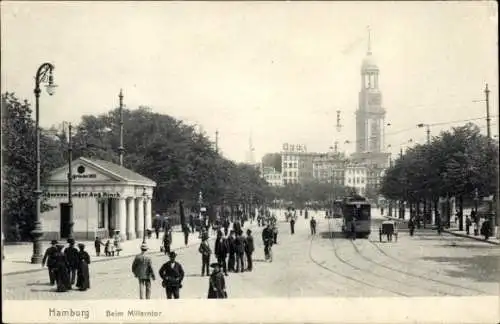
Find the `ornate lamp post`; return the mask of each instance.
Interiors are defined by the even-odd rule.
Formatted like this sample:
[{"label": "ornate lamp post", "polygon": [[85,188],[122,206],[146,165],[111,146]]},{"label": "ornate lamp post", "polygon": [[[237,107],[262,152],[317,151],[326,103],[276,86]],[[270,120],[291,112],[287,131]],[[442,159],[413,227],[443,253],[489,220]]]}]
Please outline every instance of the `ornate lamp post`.
[{"label": "ornate lamp post", "polygon": [[41,83],[48,83],[46,88],[49,95],[53,95],[56,87],[53,80],[53,70],[56,68],[50,63],[43,63],[37,70],[35,78],[35,87],[34,92],[35,96],[36,128],[36,191],[35,189],[36,207],[34,229],[32,232],[33,240],[33,254],[31,259],[31,263],[36,264],[41,263],[42,258],[41,251],[41,238],[43,235],[40,219],[41,211],[41,176],[40,139],[39,114],[39,99],[41,92],[40,87]]}]

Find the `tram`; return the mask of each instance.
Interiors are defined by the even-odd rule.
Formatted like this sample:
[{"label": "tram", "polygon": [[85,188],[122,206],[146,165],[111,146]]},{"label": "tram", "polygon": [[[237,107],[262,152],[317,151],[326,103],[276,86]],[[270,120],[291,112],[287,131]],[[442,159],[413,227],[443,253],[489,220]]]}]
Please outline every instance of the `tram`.
[{"label": "tram", "polygon": [[351,228],[351,224],[354,219],[355,225],[356,237],[364,238],[368,238],[370,234],[371,230],[371,206],[365,197],[357,196],[345,197],[342,203],[342,230],[345,235],[350,235]]}]

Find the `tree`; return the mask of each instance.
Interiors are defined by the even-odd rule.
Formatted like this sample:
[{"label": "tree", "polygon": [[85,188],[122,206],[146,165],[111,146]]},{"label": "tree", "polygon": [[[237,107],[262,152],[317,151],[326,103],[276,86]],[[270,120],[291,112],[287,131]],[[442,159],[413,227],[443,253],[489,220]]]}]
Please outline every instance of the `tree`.
[{"label": "tree", "polygon": [[[3,223],[7,240],[15,240],[14,228],[19,228],[22,240],[30,237],[30,233],[33,228],[35,216],[35,200],[34,191],[36,187],[36,155],[35,124],[31,117],[32,112],[29,104],[26,100],[22,102],[12,93],[5,93],[1,95],[2,105],[2,145],[3,197]],[[40,140],[41,162],[41,174],[42,184],[49,171],[64,164],[63,149],[60,143],[45,135],[41,135]],[[42,200],[42,211],[52,208]]]}]

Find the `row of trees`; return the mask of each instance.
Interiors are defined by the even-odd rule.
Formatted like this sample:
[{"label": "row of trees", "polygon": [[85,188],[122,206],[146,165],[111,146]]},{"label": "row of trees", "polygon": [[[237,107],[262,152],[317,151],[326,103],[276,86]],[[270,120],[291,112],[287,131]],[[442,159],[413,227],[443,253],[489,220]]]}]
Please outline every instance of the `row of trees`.
[{"label": "row of trees", "polygon": [[498,144],[493,142],[480,133],[480,129],[475,125],[470,123],[463,126],[454,128],[450,131],[441,132],[439,136],[433,138],[431,142],[423,145],[417,145],[407,150],[404,155],[400,156],[388,170],[382,181],[380,193],[388,199],[393,200],[405,201],[411,204],[421,203],[427,201],[437,202],[440,197],[458,197],[460,212],[463,208],[463,204],[472,204],[477,192],[477,197],[486,197],[497,192],[498,180]]},{"label": "row of trees", "polygon": [[[254,166],[236,163],[225,158],[216,152],[214,145],[205,134],[196,132],[194,127],[172,117],[152,112],[150,108],[141,107],[137,110],[123,110],[124,134],[124,166],[154,180],[157,184],[154,194],[154,209],[160,211],[165,210],[183,199],[186,207],[197,205],[199,191],[203,193],[203,203],[208,206],[220,205],[233,206],[252,203],[257,204],[264,202],[270,195],[270,189]],[[9,228],[19,227],[24,238],[28,237],[33,224],[35,210],[33,193],[36,179],[35,142],[35,129],[29,102],[21,102],[13,93],[4,93],[2,97],[3,118],[2,123],[3,144],[2,148],[4,189],[3,193],[4,225]],[[83,116],[79,125],[74,125],[73,146],[73,156],[75,160],[81,156],[110,161],[118,163],[119,131],[119,110],[115,109],[98,116],[89,115]],[[42,181],[51,170],[65,164],[67,157],[67,142],[66,135],[54,129],[41,137]],[[52,208],[44,203],[43,209]]]}]

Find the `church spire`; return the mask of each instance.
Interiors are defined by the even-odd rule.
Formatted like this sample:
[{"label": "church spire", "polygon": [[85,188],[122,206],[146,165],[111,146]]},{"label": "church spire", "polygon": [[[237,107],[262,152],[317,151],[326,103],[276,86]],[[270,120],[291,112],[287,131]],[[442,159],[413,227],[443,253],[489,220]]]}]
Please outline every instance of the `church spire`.
[{"label": "church spire", "polygon": [[368,36],[368,40],[367,55],[371,55],[372,54],[371,47],[371,29],[369,25],[367,27]]}]

